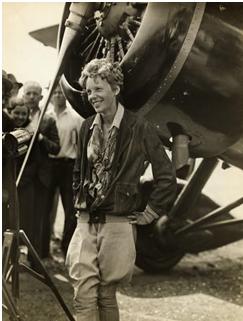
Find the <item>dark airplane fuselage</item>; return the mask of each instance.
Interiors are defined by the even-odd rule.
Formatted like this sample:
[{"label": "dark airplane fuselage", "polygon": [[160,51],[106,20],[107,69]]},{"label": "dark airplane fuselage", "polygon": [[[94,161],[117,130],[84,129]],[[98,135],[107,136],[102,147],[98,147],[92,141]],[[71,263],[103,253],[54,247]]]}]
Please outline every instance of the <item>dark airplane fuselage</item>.
[{"label": "dark airplane fuselage", "polygon": [[[122,95],[126,107],[144,115],[156,125],[164,142],[169,145],[169,139],[179,133],[187,135],[190,139],[189,148],[191,157],[210,157],[219,155],[225,152],[241,138],[243,134],[243,25],[243,4],[209,3],[205,6],[193,3],[155,3],[151,2],[134,12],[125,3],[118,3],[110,6],[98,29],[102,38],[109,42],[116,33],[122,37],[123,33],[119,34],[123,13],[127,16],[140,14],[141,23],[132,42],[121,61],[125,77],[125,86]],[[86,117],[94,112],[91,108],[81,97],[77,83],[82,67],[87,61],[86,51],[80,46],[80,55],[78,45],[64,71],[63,86],[66,95],[72,105],[82,116]],[[238,152],[238,165],[243,166],[243,158]],[[79,42],[83,43],[89,34],[82,34]],[[60,35],[60,46],[64,29],[62,24]],[[106,11],[100,8],[100,16]],[[94,7],[93,12],[97,9],[94,4],[89,4]],[[97,48],[97,56],[102,57]],[[66,14],[63,21],[67,18],[68,9]],[[180,68],[178,74],[175,68]],[[196,37],[192,42],[191,37]],[[87,58],[93,58],[92,54]]]}]

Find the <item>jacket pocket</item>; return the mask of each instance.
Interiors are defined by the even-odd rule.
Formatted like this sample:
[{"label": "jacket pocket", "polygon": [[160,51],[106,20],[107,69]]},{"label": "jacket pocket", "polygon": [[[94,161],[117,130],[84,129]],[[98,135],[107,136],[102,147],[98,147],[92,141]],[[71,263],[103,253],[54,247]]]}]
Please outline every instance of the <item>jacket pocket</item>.
[{"label": "jacket pocket", "polygon": [[117,184],[115,190],[115,212],[120,213],[131,212],[135,210],[136,210],[138,197],[138,189],[136,184],[124,183],[120,183],[122,184]]}]

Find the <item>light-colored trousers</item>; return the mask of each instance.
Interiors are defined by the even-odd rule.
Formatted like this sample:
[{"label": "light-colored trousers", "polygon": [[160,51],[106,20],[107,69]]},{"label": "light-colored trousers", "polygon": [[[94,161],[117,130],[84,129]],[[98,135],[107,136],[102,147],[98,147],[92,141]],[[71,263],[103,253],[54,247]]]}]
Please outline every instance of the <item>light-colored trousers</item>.
[{"label": "light-colored trousers", "polygon": [[106,223],[88,224],[89,219],[88,214],[82,214],[78,219],[77,226],[70,243],[67,254],[66,263],[74,290],[74,304],[77,321],[119,321],[119,312],[116,297],[116,289],[118,284],[131,279],[136,256],[135,241],[135,227],[131,225],[126,217],[106,216]]}]

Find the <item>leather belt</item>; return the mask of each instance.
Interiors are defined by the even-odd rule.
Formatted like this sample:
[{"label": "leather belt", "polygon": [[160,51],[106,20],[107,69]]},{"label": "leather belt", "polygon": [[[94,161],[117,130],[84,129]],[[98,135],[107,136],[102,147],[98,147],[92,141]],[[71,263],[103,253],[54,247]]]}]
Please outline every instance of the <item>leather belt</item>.
[{"label": "leather belt", "polygon": [[107,214],[99,212],[88,213],[87,211],[83,210],[79,210],[76,212],[76,216],[78,220],[78,222],[83,223],[95,224],[98,223],[117,223],[128,222],[129,220],[127,216],[119,216]]},{"label": "leather belt", "polygon": [[65,157],[59,158],[53,158],[55,157],[51,158],[50,159],[56,162],[73,162],[76,160],[74,159]]}]

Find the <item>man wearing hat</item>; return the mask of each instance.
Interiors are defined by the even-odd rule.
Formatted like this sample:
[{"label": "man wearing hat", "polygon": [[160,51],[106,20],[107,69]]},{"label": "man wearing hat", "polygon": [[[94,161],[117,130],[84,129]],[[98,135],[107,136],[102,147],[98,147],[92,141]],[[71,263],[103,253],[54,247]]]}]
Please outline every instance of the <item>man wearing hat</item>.
[{"label": "man wearing hat", "polygon": [[2,132],[8,132],[14,129],[14,123],[6,111],[6,108],[8,104],[8,100],[10,96],[11,91],[13,87],[13,85],[6,72],[7,71],[2,70]]},{"label": "man wearing hat", "polygon": [[9,97],[6,102],[5,105],[5,111],[8,115],[8,116],[12,117],[11,115],[12,107],[11,100],[12,98],[17,96],[19,91],[19,90],[23,85],[22,83],[18,82],[17,81],[14,75],[10,73],[8,73],[7,76],[8,80],[12,83],[12,87],[9,93]]},{"label": "man wearing hat", "polygon": [[[10,221],[9,202],[10,198],[9,193],[10,185],[8,168],[7,155],[8,155],[3,142],[2,157],[2,212],[2,230],[3,232],[10,227]],[[15,128],[14,122],[5,111],[4,109],[9,97],[11,90],[13,86],[11,81],[8,78],[6,71],[2,70],[2,133],[6,133],[11,131]],[[4,139],[1,141],[4,142]]]},{"label": "man wearing hat", "polygon": [[8,75],[7,73],[8,78],[12,83],[13,86],[11,90],[11,97],[16,97],[18,94],[19,90],[23,85],[23,83],[18,82],[13,74],[9,73]]}]

